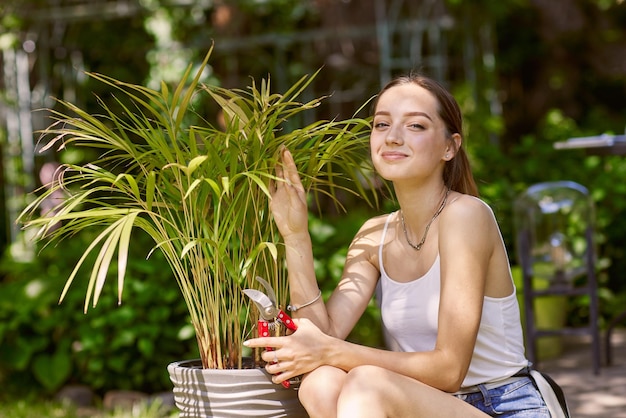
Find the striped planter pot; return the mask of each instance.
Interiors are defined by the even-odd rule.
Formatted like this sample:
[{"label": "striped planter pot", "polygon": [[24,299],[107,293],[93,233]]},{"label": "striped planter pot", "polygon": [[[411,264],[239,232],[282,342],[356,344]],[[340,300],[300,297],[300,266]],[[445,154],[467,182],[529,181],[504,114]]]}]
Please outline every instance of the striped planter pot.
[{"label": "striped planter pot", "polygon": [[270,376],[264,369],[230,369],[226,370],[208,369],[203,369],[199,360],[188,360],[169,364],[167,368],[172,382],[174,386],[173,391],[176,405],[180,411],[180,417],[204,417],[227,418],[276,417],[307,418],[308,416],[298,399],[296,390],[284,388],[280,385],[272,383]]}]

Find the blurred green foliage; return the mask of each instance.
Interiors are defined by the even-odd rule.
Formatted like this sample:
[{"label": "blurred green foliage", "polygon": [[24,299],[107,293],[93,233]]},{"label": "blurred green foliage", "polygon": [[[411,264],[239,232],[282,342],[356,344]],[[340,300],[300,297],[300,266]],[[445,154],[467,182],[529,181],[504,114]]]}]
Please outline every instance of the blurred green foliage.
[{"label": "blurred green foliage", "polygon": [[4,418],[82,418],[86,417],[97,418],[175,418],[179,416],[178,410],[169,408],[158,402],[136,404],[132,406],[120,407],[112,409],[105,409],[99,405],[89,408],[79,407],[68,402],[44,400],[31,396],[24,397],[17,399],[4,399],[0,395],[0,416]]},{"label": "blurred green foliage", "polygon": [[152,392],[171,388],[166,368],[169,362],[198,356],[193,330],[188,322],[187,311],[171,273],[160,253],[156,252],[147,261],[145,251],[149,242],[146,237],[137,237],[140,244],[135,247],[128,266],[128,281],[124,296],[133,302],[117,304],[116,290],[111,285],[96,308],[90,308],[88,315],[83,313],[85,289],[78,286],[70,292],[62,304],[58,305],[59,295],[76,261],[93,237],[82,233],[56,247],[49,246],[41,250],[36,259],[29,263],[14,262],[7,256],[1,261],[0,270],[5,276],[0,285],[0,383],[10,391],[39,390],[45,393],[53,393],[66,383],[86,383],[99,393],[111,389],[139,389]]}]

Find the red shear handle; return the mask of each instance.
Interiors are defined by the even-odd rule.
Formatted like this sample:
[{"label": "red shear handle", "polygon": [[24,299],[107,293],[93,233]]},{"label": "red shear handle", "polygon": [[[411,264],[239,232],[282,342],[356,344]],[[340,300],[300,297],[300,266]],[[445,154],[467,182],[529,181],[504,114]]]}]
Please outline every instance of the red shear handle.
[{"label": "red shear handle", "polygon": [[[292,331],[296,331],[297,327],[295,323],[290,316],[283,311],[284,310],[279,310],[277,317],[278,320],[285,325],[288,329]],[[281,382],[285,388],[289,388],[291,384],[299,384],[302,377],[295,377],[287,381]]]},{"label": "red shear handle", "polygon": [[[259,320],[258,323],[258,332],[260,337],[266,337],[270,336],[269,329],[269,324],[267,321],[263,320]],[[283,387],[288,389],[290,386],[290,382],[287,380],[281,383]],[[274,351],[274,347],[266,347],[266,351]],[[295,325],[291,319],[292,318],[289,318],[289,322],[295,327]],[[277,362],[273,362],[271,363],[275,363]]]},{"label": "red shear handle", "polygon": [[277,317],[288,329],[292,331],[296,331],[297,327],[290,316],[286,314],[283,310],[279,310],[278,316]]},{"label": "red shear handle", "polygon": [[269,329],[269,324],[266,320],[260,319],[258,321],[258,333],[259,337],[268,337],[270,336]]}]

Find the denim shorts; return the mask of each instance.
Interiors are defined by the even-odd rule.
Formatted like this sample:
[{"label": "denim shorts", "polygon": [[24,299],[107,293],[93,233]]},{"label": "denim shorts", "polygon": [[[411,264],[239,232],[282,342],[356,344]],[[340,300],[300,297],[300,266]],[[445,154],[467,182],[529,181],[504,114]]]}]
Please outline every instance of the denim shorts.
[{"label": "denim shorts", "polygon": [[550,414],[546,405],[540,393],[529,377],[523,377],[518,380],[492,389],[488,389],[483,385],[478,385],[480,391],[466,394],[454,395],[458,398],[472,405],[490,416],[503,418],[512,417],[550,418]]}]

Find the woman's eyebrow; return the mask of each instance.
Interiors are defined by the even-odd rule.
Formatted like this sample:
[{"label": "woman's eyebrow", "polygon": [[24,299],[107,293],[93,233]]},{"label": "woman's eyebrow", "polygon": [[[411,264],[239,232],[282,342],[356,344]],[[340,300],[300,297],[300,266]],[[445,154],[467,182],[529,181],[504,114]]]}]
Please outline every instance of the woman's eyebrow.
[{"label": "woman's eyebrow", "polygon": [[417,112],[409,112],[404,115],[407,116],[422,116],[432,121],[432,119],[427,113],[423,112],[415,111]]},{"label": "woman's eyebrow", "polygon": [[[425,117],[428,119],[432,121],[433,120],[428,114],[424,112],[417,111],[415,112],[409,112],[404,114],[404,116],[410,116],[408,117],[416,116],[420,116]],[[386,111],[378,111],[373,115],[376,116],[390,116],[390,112]]]}]

